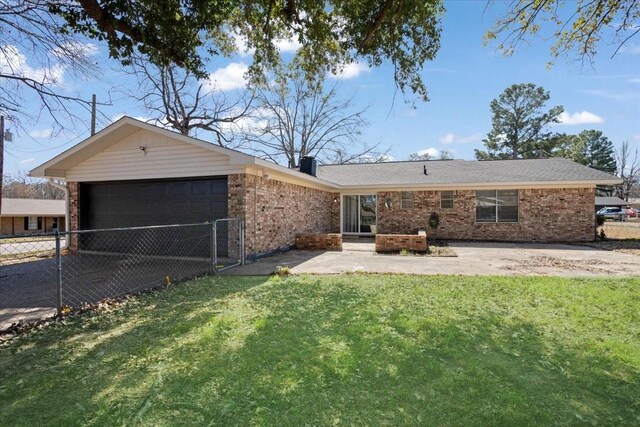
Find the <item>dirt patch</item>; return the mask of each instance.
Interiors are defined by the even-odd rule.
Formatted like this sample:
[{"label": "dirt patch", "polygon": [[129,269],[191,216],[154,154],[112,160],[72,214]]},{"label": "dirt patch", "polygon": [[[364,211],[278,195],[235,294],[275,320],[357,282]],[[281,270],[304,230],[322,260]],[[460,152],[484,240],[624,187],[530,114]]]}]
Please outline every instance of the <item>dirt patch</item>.
[{"label": "dirt patch", "polygon": [[606,235],[609,239],[640,239],[640,221],[634,220],[630,220],[623,222],[607,221],[598,231],[599,233],[601,228],[604,231]]},{"label": "dirt patch", "polygon": [[603,250],[612,251],[630,254],[640,256],[640,240],[606,240],[602,241],[579,243],[575,244],[581,246],[586,246],[595,248]]},{"label": "dirt patch", "polygon": [[538,256],[525,259],[505,259],[516,264],[515,266],[504,266],[500,269],[509,270],[524,270],[534,271],[537,269],[549,269],[549,268],[573,271],[585,271],[596,274],[608,274],[616,272],[608,268],[609,263],[595,259],[583,260],[585,259],[570,259],[545,256]]},{"label": "dirt patch", "polygon": [[433,241],[429,242],[428,251],[426,255],[432,257],[457,257],[457,255],[453,249],[445,242],[441,241]]}]

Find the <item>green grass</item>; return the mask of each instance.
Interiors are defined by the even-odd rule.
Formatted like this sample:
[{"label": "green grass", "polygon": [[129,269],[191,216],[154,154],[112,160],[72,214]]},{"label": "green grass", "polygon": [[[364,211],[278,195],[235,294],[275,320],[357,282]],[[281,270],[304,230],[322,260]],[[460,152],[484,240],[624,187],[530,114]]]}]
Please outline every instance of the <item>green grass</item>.
[{"label": "green grass", "polygon": [[434,277],[346,275],[260,278],[208,278],[142,297],[117,310],[89,313],[17,338],[0,348],[0,425],[303,425],[351,424],[396,425],[640,425],[640,279],[565,279],[542,277]]}]

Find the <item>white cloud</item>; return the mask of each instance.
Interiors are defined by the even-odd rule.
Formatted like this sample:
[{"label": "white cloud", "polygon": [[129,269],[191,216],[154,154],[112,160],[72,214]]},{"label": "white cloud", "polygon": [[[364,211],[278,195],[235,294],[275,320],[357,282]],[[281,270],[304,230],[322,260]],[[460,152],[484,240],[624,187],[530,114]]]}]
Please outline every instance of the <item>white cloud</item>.
[{"label": "white cloud", "polygon": [[640,134],[638,134],[634,136],[634,140],[636,141],[640,141]]},{"label": "white cloud", "polygon": [[21,165],[27,164],[32,162],[35,161],[35,158],[27,158],[29,159],[25,159],[21,161],[20,162]]},{"label": "white cloud", "polygon": [[421,156],[424,155],[428,155],[433,158],[438,157],[440,153],[440,152],[437,148],[433,147],[430,147],[425,149],[417,151],[416,154]]},{"label": "white cloud", "polygon": [[365,64],[358,62],[352,62],[354,63],[345,64],[341,66],[336,73],[330,73],[330,77],[334,78],[345,79],[349,79],[357,77],[361,74],[366,72],[370,72],[370,68]]},{"label": "white cloud", "polygon": [[93,56],[97,55],[98,51],[98,47],[92,43],[85,43],[74,41],[64,44],[52,50],[52,54],[59,59],[63,59],[67,57],[78,57],[82,56],[86,57]]},{"label": "white cloud", "polygon": [[560,116],[560,124],[565,125],[597,124],[604,123],[604,119],[596,114],[586,111],[578,112],[571,114],[565,111]]},{"label": "white cloud", "polygon": [[254,54],[255,49],[249,49],[247,44],[247,40],[244,36],[234,32],[230,34],[233,38],[237,53],[242,57],[250,56]]},{"label": "white cloud", "polygon": [[625,44],[620,48],[619,53],[623,54],[640,55],[640,44],[626,43],[628,44]]},{"label": "white cloud", "polygon": [[303,46],[293,38],[288,38],[286,39],[279,39],[275,41],[275,44],[281,53],[294,53]]},{"label": "white cloud", "polygon": [[[276,39],[273,43],[281,53],[294,53],[303,46],[295,38],[291,37],[290,38]],[[232,31],[231,35],[233,38],[237,54],[242,57],[252,56],[255,52],[255,49],[249,49],[246,37]]]},{"label": "white cloud", "polygon": [[635,78],[631,78],[626,81],[629,83],[640,83],[640,77],[633,77]]},{"label": "white cloud", "polygon": [[243,63],[229,63],[226,67],[218,69],[209,75],[209,80],[205,83],[209,88],[211,90],[219,90],[223,91],[235,89],[245,88],[247,83],[245,75],[248,70],[248,66]]},{"label": "white cloud", "polygon": [[30,131],[29,134],[32,138],[47,138],[51,137],[52,133],[52,129],[50,128],[44,128],[46,129],[34,130]]},{"label": "white cloud", "polygon": [[63,65],[57,64],[47,68],[32,68],[27,62],[26,56],[22,54],[16,46],[10,45],[2,45],[0,48],[0,73],[13,75],[34,80],[40,83],[59,86],[63,84],[64,73],[65,71]]},{"label": "white cloud", "polygon": [[632,99],[636,99],[640,97],[640,93],[632,91],[621,92],[617,92],[606,90],[597,89],[593,90],[583,90],[582,92],[588,95],[593,96],[619,101],[629,100]]},{"label": "white cloud", "polygon": [[463,144],[479,142],[482,138],[483,135],[481,133],[477,133],[467,136],[457,135],[453,133],[447,133],[447,134],[439,138],[439,142],[446,145],[449,144]]}]

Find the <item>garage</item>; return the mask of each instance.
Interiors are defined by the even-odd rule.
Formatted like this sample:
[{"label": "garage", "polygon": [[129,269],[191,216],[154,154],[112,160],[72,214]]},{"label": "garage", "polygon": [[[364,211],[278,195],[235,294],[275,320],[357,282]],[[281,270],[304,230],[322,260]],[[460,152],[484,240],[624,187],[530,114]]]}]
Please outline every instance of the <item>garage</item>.
[{"label": "garage", "polygon": [[[210,222],[227,216],[227,176],[180,179],[146,180],[87,183],[81,183],[79,187],[80,218],[80,228],[89,230],[146,226]],[[179,245],[186,241],[199,243],[203,254],[209,253],[210,240],[205,238],[199,239],[194,237],[204,235],[205,229],[201,226],[197,227],[183,227],[172,230],[164,229],[160,231],[146,230],[121,232],[122,236],[116,239],[113,233],[94,233],[80,238],[80,249],[87,250],[126,252],[134,252],[140,239],[153,240],[154,254],[171,253]],[[222,252],[226,252],[225,248],[218,248]]]},{"label": "garage", "polygon": [[227,176],[190,179],[130,181],[124,182],[80,183],[80,229],[96,229],[158,225],[198,223],[227,217]]}]

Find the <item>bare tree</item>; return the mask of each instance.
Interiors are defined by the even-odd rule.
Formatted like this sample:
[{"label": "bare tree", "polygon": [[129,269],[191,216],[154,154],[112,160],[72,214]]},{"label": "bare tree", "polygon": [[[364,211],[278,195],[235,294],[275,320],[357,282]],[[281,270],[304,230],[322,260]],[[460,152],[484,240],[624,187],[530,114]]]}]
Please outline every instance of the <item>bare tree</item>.
[{"label": "bare tree", "polygon": [[45,180],[30,177],[26,172],[21,171],[13,175],[3,175],[3,190],[2,197],[7,198],[47,199],[64,199],[65,195],[63,191],[51,185]]},{"label": "bare tree", "polygon": [[624,181],[617,187],[616,191],[619,197],[627,201],[634,187],[640,184],[640,160],[638,157],[638,148],[633,149],[628,141],[624,141],[617,151],[616,154],[616,160],[618,168],[618,176]]},{"label": "bare tree", "polygon": [[211,132],[220,146],[231,146],[234,142],[232,125],[248,114],[254,98],[252,94],[245,91],[232,100],[228,98],[224,92],[217,90],[211,82],[198,80],[193,74],[173,64],[166,66],[156,66],[142,58],[137,57],[132,64],[131,74],[135,76],[141,89],[130,95],[135,99],[153,116],[153,121],[157,124],[172,127],[184,135],[192,135],[199,131]]},{"label": "bare tree", "polygon": [[294,73],[286,76],[281,76],[266,87],[258,90],[258,105],[251,120],[248,120],[242,130],[244,134],[244,148],[258,155],[293,168],[299,167],[302,157],[313,156],[321,163],[351,163],[361,161],[376,161],[384,158],[388,150],[381,150],[380,144],[369,145],[359,142],[362,127],[367,123],[364,116],[366,109],[354,110],[352,99],[341,100],[338,96],[337,85],[332,85],[326,92],[300,74]]},{"label": "bare tree", "polygon": [[[44,114],[53,124],[55,129],[67,128],[78,118],[74,108],[79,106],[90,112],[91,101],[82,99],[79,95],[66,93],[62,88],[64,73],[70,73],[78,77],[97,75],[98,68],[91,58],[96,49],[92,44],[86,43],[74,33],[65,30],[64,21],[50,13],[51,1],[39,0],[21,0],[17,1],[0,2],[0,33],[2,37],[0,44],[0,113],[4,114],[17,127],[21,127],[21,119],[38,119]],[[30,100],[34,97],[40,102],[40,108],[35,110]]]}]

